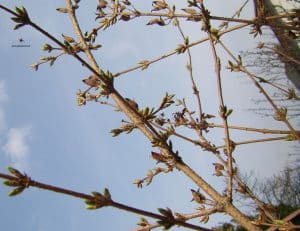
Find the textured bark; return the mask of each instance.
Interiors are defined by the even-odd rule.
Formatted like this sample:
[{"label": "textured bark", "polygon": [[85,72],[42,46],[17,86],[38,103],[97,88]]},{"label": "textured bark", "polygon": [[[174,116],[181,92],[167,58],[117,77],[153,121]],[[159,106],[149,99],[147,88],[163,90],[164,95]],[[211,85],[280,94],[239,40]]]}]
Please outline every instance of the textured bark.
[{"label": "textured bark", "polygon": [[[292,39],[284,29],[270,26],[273,32],[277,38],[280,44],[281,49],[295,59],[300,61],[300,43],[298,39]],[[300,91],[300,66],[295,63],[283,58],[282,60],[285,66],[285,72],[287,77],[295,86]],[[267,15],[277,15],[282,12],[282,7],[287,9],[288,4],[292,10],[292,3],[287,3],[287,1],[268,0],[264,0],[264,4]],[[285,23],[283,19],[278,19],[274,21],[277,24],[282,25]],[[299,10],[300,6],[298,2],[294,1],[295,7],[296,5]]]}]

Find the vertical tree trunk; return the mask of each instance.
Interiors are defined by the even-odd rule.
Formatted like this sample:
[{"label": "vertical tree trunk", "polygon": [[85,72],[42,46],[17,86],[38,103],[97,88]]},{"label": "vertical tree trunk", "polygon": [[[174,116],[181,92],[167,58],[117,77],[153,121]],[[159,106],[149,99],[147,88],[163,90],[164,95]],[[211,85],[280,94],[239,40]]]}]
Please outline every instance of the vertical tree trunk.
[{"label": "vertical tree trunk", "polygon": [[[273,32],[279,41],[280,47],[284,52],[288,54],[295,59],[300,60],[300,43],[299,39],[292,38],[292,33],[285,29],[270,26]],[[268,15],[277,15],[284,12],[285,10],[298,9],[300,8],[300,4],[299,1],[275,0],[263,0],[265,9]],[[285,65],[285,70],[287,78],[293,83],[298,90],[300,90],[300,66],[295,63],[282,58],[282,60]],[[278,19],[273,22],[279,25],[282,25],[286,23],[285,19]]]}]

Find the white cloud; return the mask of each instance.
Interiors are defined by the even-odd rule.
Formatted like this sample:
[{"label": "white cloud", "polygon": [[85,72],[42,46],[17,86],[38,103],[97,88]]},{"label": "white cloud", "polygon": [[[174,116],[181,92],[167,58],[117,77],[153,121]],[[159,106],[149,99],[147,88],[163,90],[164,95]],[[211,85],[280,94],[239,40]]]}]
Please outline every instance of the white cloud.
[{"label": "white cloud", "polygon": [[4,82],[4,80],[0,80],[0,103],[3,102],[4,102],[8,100],[8,96],[6,92],[5,80]]},{"label": "white cloud", "polygon": [[22,127],[20,128],[10,128],[7,134],[7,141],[5,145],[3,147],[4,152],[9,156],[12,162],[12,165],[17,168],[23,170],[28,168],[28,156],[29,150],[28,141],[31,135],[31,128],[29,127]]},{"label": "white cloud", "polygon": [[0,134],[1,138],[6,132],[6,141],[1,142],[2,148],[5,154],[9,157],[11,161],[11,165],[21,170],[28,169],[28,156],[29,150],[28,141],[31,135],[31,127],[27,126],[16,128],[11,128],[7,130],[6,114],[2,104],[1,103],[5,103],[9,98],[6,90],[6,84],[4,80],[0,80]]}]

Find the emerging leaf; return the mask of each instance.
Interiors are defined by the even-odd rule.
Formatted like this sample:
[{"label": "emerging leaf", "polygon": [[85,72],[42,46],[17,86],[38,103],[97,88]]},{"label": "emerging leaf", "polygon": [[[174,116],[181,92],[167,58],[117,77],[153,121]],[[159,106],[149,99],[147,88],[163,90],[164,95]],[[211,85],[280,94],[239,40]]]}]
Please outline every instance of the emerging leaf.
[{"label": "emerging leaf", "polygon": [[214,167],[215,165],[215,170],[219,170],[220,171],[224,170],[224,166],[222,164],[218,163],[213,163]]},{"label": "emerging leaf", "polygon": [[111,200],[111,195],[108,189],[106,188],[105,187],[103,195],[107,200]]},{"label": "emerging leaf", "polygon": [[151,152],[151,155],[153,159],[157,161],[157,163],[164,162],[166,162],[166,158],[161,154],[156,152]]},{"label": "emerging leaf", "polygon": [[24,176],[21,172],[16,169],[12,167],[9,167],[7,168],[9,172],[18,178],[22,178]]},{"label": "emerging leaf", "polygon": [[20,194],[24,191],[25,187],[24,186],[20,186],[11,191],[8,195],[11,196],[15,196]]},{"label": "emerging leaf", "polygon": [[150,224],[147,219],[146,219],[143,217],[141,217],[139,223],[138,221],[137,225],[144,227],[149,225]]},{"label": "emerging leaf", "polygon": [[199,192],[192,189],[191,190],[193,198],[192,200],[196,201],[197,203],[202,204],[206,201],[206,197]]},{"label": "emerging leaf", "polygon": [[137,64],[141,65],[141,70],[144,70],[148,68],[150,63],[148,60],[143,60],[141,61]]},{"label": "emerging leaf", "polygon": [[53,47],[49,44],[48,45],[47,43],[43,45],[42,50],[44,51],[48,51],[50,53],[52,51]]},{"label": "emerging leaf", "polygon": [[20,185],[20,183],[16,181],[11,180],[7,180],[2,183],[5,185],[11,187],[15,187]]},{"label": "emerging leaf", "polygon": [[88,85],[88,86],[97,88],[99,87],[101,82],[100,81],[98,77],[99,76],[93,75],[92,75],[87,78],[82,80],[82,82],[83,82]]},{"label": "emerging leaf", "polygon": [[39,64],[37,63],[33,63],[35,64],[31,64],[30,67],[34,69],[36,72],[38,70]]},{"label": "emerging leaf", "polygon": [[67,13],[70,11],[66,8],[57,8],[56,10],[61,13]]},{"label": "emerging leaf", "polygon": [[137,180],[134,180],[133,184],[136,184],[138,188],[142,188],[143,186],[143,180],[139,179],[135,179]]},{"label": "emerging leaf", "polygon": [[63,34],[62,33],[62,37],[65,38],[63,39],[69,43],[71,43],[75,42],[74,38],[70,37],[71,36],[67,36]]},{"label": "emerging leaf", "polygon": [[153,1],[152,5],[154,8],[150,11],[157,11],[165,9],[169,6],[168,5],[164,0],[156,0],[158,1]]},{"label": "emerging leaf", "polygon": [[87,205],[86,209],[91,210],[95,210],[99,208],[99,206],[95,204],[91,204],[93,205]]},{"label": "emerging leaf", "polygon": [[170,219],[174,219],[173,213],[171,209],[167,207],[166,209],[160,208],[158,208],[158,211],[164,216]]},{"label": "emerging leaf", "polygon": [[165,26],[165,21],[161,18],[154,18],[156,19],[152,19],[145,25],[152,25],[156,24],[160,26]]},{"label": "emerging leaf", "polygon": [[136,110],[140,109],[139,108],[139,107],[136,101],[132,99],[126,98],[125,99],[128,103],[130,106],[131,107]]},{"label": "emerging leaf", "polygon": [[103,195],[100,193],[96,191],[93,191],[92,194],[94,197],[98,199],[99,198],[103,198]]},{"label": "emerging leaf", "polygon": [[201,222],[205,224],[209,221],[209,216],[207,215],[205,216],[204,216],[200,219],[200,223]]},{"label": "emerging leaf", "polygon": [[192,8],[186,8],[182,9],[183,11],[189,14],[193,14],[191,15],[197,14],[197,13],[196,9]]},{"label": "emerging leaf", "polygon": [[287,108],[281,107],[283,108],[278,109],[274,117],[275,120],[280,121],[285,121],[287,118],[287,112],[288,112]]}]

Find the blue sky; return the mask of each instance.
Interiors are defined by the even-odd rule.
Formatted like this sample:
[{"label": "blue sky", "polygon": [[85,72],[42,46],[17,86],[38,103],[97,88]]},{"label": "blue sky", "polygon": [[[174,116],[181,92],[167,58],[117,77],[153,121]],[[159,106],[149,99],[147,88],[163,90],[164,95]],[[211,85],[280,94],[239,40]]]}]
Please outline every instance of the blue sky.
[{"label": "blue sky", "polygon": [[[82,192],[101,191],[104,187],[108,187],[116,201],[152,211],[159,207],[170,207],[175,211],[186,213],[194,211],[197,205],[191,202],[190,189],[196,186],[190,182],[179,171],[156,177],[151,185],[142,189],[137,189],[132,183],[135,179],[144,177],[148,170],[156,167],[154,162],[149,156],[153,149],[147,140],[137,130],[131,134],[112,138],[109,132],[112,128],[117,128],[124,116],[108,107],[89,102],[85,107],[78,107],[76,103],[76,91],[85,87],[81,81],[90,73],[72,58],[65,56],[58,60],[51,69],[48,64],[40,66],[39,71],[35,72],[28,66],[47,54],[41,51],[42,44],[51,42],[33,29],[25,27],[13,32],[13,24],[9,15],[1,11],[0,64],[1,71],[0,84],[0,172],[6,172],[6,166],[14,166],[30,175],[33,179]],[[106,208],[95,211],[87,211],[83,202],[69,197],[35,189],[29,189],[16,198],[7,198],[9,188],[2,186],[0,190],[0,227],[6,230],[34,230],[38,231],[63,230],[79,231],[84,230],[133,230],[140,216]],[[136,65],[141,60],[154,58],[174,49],[183,41],[174,27],[145,27],[147,20],[142,18],[128,23],[120,23],[99,35],[98,40],[103,46],[96,54],[96,58],[102,67],[115,73]],[[185,65],[187,61],[186,55],[172,57],[143,71],[138,71],[122,76],[116,80],[116,87],[125,97],[133,98],[139,102],[140,107],[158,106],[166,91],[176,94],[176,98],[186,97],[189,107],[195,107],[195,101],[191,93],[191,87]],[[233,74],[225,70],[224,77],[225,102],[235,109],[229,124],[284,129],[286,128],[268,118],[262,118],[249,110],[253,105],[253,99],[260,99],[261,96],[253,85],[239,74]],[[239,166],[246,172],[252,170],[261,178],[269,176],[283,168],[288,162],[288,152],[292,152],[291,143],[277,141],[272,143],[242,146],[237,148],[236,157]],[[62,41],[61,33],[75,37],[68,15],[57,13],[55,9],[65,5],[65,1],[11,1],[5,0],[0,3],[11,8],[24,5],[33,20]],[[206,43],[192,50],[195,72],[203,100],[204,112],[217,115],[218,107],[214,72],[210,51]],[[215,160],[211,155],[181,141],[176,139],[176,145],[185,160],[199,173],[221,189],[223,181],[213,176],[213,169],[211,163]],[[247,41],[249,27],[224,38],[224,42],[237,53],[241,50],[253,48],[258,40]],[[78,15],[85,31],[98,24],[94,20],[94,13],[97,1],[82,2]],[[242,1],[229,1],[224,5],[215,0],[206,4],[212,9],[213,14],[230,16]],[[184,29],[192,41],[204,37],[197,24],[183,22]],[[239,141],[262,137],[255,134],[232,132],[233,140]],[[207,134],[218,145],[223,144],[223,129]],[[25,43],[31,46],[26,48],[13,48],[12,44],[18,44],[18,38],[23,38]],[[145,8],[150,5],[150,1],[134,1],[138,7]],[[210,225],[226,219],[216,215]],[[251,4],[246,10],[245,15],[251,18],[252,10]],[[183,0],[177,9],[184,7]],[[217,117],[213,122],[222,123]]]}]

